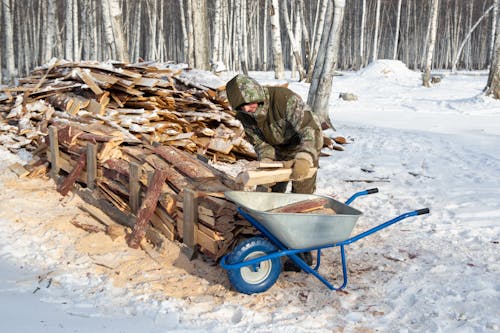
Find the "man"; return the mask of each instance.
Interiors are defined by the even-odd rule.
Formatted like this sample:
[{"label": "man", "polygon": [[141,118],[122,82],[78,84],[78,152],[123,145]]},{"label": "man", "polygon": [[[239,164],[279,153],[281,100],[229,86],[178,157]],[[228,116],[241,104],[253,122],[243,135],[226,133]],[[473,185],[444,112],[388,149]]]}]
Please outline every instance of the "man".
[{"label": "man", "polygon": [[[282,87],[263,87],[255,80],[245,75],[238,74],[227,83],[226,88],[227,96],[233,110],[237,111],[236,118],[240,120],[244,127],[249,141],[254,145],[259,161],[289,161],[292,166],[292,193],[312,194],[316,188],[316,173],[310,178],[305,179],[311,167],[318,167],[319,154],[323,144],[322,132],[318,119],[300,97],[289,89]],[[288,181],[275,184],[271,188],[272,192],[286,192]]]},{"label": "man", "polygon": [[[316,173],[310,178],[305,179],[311,167],[318,167],[319,154],[323,144],[322,131],[318,120],[301,98],[289,89],[282,87],[263,87],[256,81],[248,76],[239,74],[230,80],[226,86],[227,97],[233,109],[237,111],[236,118],[240,120],[244,127],[249,140],[253,145],[260,161],[289,161],[293,169],[291,176],[293,193],[312,194],[316,188]],[[280,182],[270,187],[272,192],[286,192],[288,182]],[[288,271],[301,271],[300,267],[289,259],[284,263],[284,269]],[[311,251],[298,254],[309,266],[313,261]],[[256,189],[262,191],[268,188],[260,186]]]}]

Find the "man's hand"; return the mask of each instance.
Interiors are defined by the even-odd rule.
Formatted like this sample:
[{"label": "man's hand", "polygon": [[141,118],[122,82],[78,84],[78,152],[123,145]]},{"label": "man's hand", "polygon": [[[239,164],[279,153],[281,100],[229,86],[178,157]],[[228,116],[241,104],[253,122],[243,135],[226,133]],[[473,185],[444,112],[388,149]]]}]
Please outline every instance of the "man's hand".
[{"label": "man's hand", "polygon": [[304,179],[307,175],[309,171],[312,166],[309,160],[302,158],[296,158],[294,161],[291,177],[291,179],[296,180],[300,180]]}]

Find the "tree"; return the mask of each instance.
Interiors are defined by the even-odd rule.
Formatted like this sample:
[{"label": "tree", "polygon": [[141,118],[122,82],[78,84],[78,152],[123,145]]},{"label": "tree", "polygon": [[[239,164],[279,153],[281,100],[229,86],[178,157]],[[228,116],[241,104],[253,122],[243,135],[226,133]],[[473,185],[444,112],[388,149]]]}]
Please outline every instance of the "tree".
[{"label": "tree", "polygon": [[111,17],[112,28],[114,36],[114,40],[116,47],[117,57],[119,61],[129,62],[129,58],[128,49],[123,30],[122,19],[122,13],[119,4],[119,0],[102,0],[105,1],[109,1],[109,7],[110,11],[109,14]]},{"label": "tree", "polygon": [[297,66],[299,73],[299,80],[303,80],[305,76],[305,72],[302,63],[301,55],[294,35],[288,15],[287,5],[286,0],[282,0],[282,5],[283,17],[285,24],[286,29],[290,42],[292,50]]},{"label": "tree", "polygon": [[207,13],[206,0],[191,0],[192,10],[192,17],[194,44],[194,66],[199,69],[208,70],[209,68],[208,34]]},{"label": "tree", "polygon": [[9,0],[2,0],[2,5],[4,22],[3,26],[5,38],[4,50],[5,62],[5,72],[2,76],[8,83],[12,83],[17,74],[15,63],[14,50],[14,34],[13,30],[12,19],[11,4]]},{"label": "tree", "polygon": [[432,63],[434,51],[437,32],[437,23],[439,4],[439,0],[433,0],[432,5],[431,18],[430,33],[429,40],[427,48],[427,53],[424,70],[423,77],[423,85],[426,87],[430,87],[430,82],[431,74],[430,74]]},{"label": "tree", "polygon": [[278,0],[271,0],[269,11],[271,27],[272,43],[273,62],[273,66],[275,73],[275,79],[284,79],[284,68],[282,51],[281,40],[281,33],[279,21],[279,5]]},{"label": "tree", "polygon": [[372,62],[373,62],[378,59],[378,43],[380,20],[380,16],[381,0],[377,0],[376,7],[375,29],[374,34],[373,41],[373,45]]},{"label": "tree", "polygon": [[[493,57],[489,73],[488,82],[485,90],[487,95],[491,95],[496,99],[500,99],[500,20],[497,19],[496,23],[495,34],[495,44],[494,48]],[[500,0],[495,0],[495,5],[498,7]]]},{"label": "tree", "polygon": [[324,123],[331,127],[333,127],[329,118],[328,110],[328,105],[331,92],[333,77],[338,60],[340,34],[344,16],[345,0],[335,0],[333,4],[329,2],[326,15],[323,36],[319,47],[321,54],[318,55],[315,66],[307,103],[310,105],[314,113],[316,113],[322,124]]}]

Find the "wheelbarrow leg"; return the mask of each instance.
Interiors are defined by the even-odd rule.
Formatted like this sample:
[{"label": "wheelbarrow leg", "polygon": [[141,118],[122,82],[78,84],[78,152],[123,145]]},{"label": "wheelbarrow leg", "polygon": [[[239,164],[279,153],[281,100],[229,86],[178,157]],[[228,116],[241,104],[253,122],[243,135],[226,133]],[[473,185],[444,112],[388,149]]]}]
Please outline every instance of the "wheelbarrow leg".
[{"label": "wheelbarrow leg", "polygon": [[331,290],[340,290],[346,287],[347,283],[347,268],[345,252],[344,245],[339,245],[340,247],[342,267],[343,282],[341,286],[335,287],[320,274],[319,274],[317,270],[320,264],[320,250],[318,250],[318,254],[317,263],[316,267],[314,268],[309,267],[300,257],[295,254],[289,254],[288,257],[290,257],[304,272],[312,274],[324,284]]}]

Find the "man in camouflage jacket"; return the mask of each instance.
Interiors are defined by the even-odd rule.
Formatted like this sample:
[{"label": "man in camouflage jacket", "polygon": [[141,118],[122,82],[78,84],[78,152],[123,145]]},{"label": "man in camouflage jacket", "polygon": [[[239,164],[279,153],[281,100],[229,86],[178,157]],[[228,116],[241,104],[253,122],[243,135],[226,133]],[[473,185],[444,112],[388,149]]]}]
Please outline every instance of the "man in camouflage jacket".
[{"label": "man in camouflage jacket", "polygon": [[[323,144],[321,127],[317,118],[299,96],[287,88],[281,87],[263,87],[255,80],[245,75],[239,74],[230,80],[226,86],[227,97],[233,109],[237,111],[237,117],[243,125],[249,141],[253,144],[259,160],[264,161],[292,161],[293,172],[291,176],[292,182],[292,192],[310,194],[316,190],[316,172],[312,178],[304,179],[311,167],[318,167],[319,154]],[[285,192],[288,182],[281,182],[271,187],[272,192]]]}]

